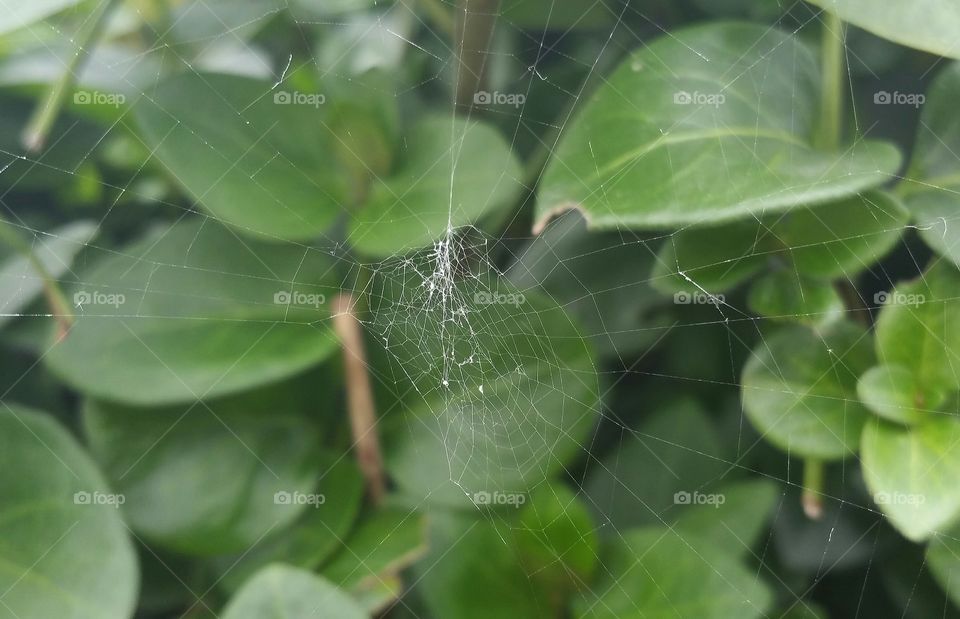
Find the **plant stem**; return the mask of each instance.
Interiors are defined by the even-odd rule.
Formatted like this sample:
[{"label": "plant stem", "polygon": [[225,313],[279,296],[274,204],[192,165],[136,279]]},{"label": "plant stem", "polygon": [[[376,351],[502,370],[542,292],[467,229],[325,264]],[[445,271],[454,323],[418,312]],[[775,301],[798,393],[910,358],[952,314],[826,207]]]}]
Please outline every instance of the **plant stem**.
[{"label": "plant stem", "polygon": [[6,221],[0,220],[0,241],[4,241],[25,257],[42,281],[44,295],[52,315],[58,323],[57,337],[58,341],[65,336],[74,323],[74,317],[71,307],[59,285],[33,251],[32,247],[19,236]]},{"label": "plant stem", "polygon": [[49,133],[59,114],[66,100],[67,94],[71,91],[89,56],[91,48],[95,45],[115,7],[120,4],[120,0],[103,0],[81,28],[77,35],[77,46],[73,56],[68,63],[60,77],[52,86],[36,109],[21,138],[24,146],[28,152],[34,153],[40,151],[46,143]]},{"label": "plant stem", "polygon": [[827,13],[824,21],[821,44],[822,81],[819,131],[816,137],[816,145],[823,150],[834,150],[838,148],[841,136],[844,101],[845,59],[845,23],[833,13]]},{"label": "plant stem", "polygon": [[824,463],[820,460],[809,458],[804,460],[803,479],[803,488],[801,502],[805,515],[812,520],[819,520],[823,514],[823,503],[822,498],[825,470]]},{"label": "plant stem", "polygon": [[379,504],[387,492],[381,451],[376,426],[375,404],[367,365],[361,324],[357,318],[354,310],[355,300],[352,294],[340,294],[333,301],[333,325],[342,345],[346,380],[347,402],[353,440],[359,467],[366,481],[369,495],[374,504]]},{"label": "plant stem", "polygon": [[458,106],[468,108],[473,105],[475,94],[482,91],[484,87],[489,48],[499,13],[500,0],[459,0],[454,41],[456,55],[458,63],[456,93],[456,102]]}]

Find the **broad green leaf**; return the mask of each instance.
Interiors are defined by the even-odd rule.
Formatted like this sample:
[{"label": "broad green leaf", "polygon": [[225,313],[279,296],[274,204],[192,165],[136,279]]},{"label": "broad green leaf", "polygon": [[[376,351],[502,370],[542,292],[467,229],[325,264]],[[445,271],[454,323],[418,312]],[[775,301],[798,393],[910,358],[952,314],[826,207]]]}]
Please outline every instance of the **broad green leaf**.
[{"label": "broad green leaf", "polygon": [[883,365],[872,368],[860,377],[857,387],[858,397],[871,411],[888,420],[909,425],[920,422],[932,416],[942,414],[934,411],[948,398],[946,391],[930,391],[919,383],[917,375],[907,367],[896,365]]},{"label": "broad green leaf", "polygon": [[914,219],[922,238],[937,252],[960,266],[960,228],[957,224],[957,214],[960,209],[960,161],[956,158],[960,148],[960,119],[956,113],[956,103],[960,93],[960,63],[955,62],[941,70],[931,86],[922,113],[910,166],[899,188]]},{"label": "broad green leaf", "polygon": [[425,518],[415,512],[397,507],[385,507],[372,514],[363,522],[343,541],[344,547],[321,570],[321,574],[335,584],[348,591],[364,603],[371,611],[378,610],[398,597],[400,592],[394,589],[393,585],[400,572],[421,558],[427,552]]},{"label": "broad green leaf", "polygon": [[326,301],[339,291],[331,282],[329,258],[321,251],[292,244],[276,246],[241,239],[232,231],[208,221],[189,220],[150,234],[132,246],[107,255],[91,270],[81,274],[81,285],[72,293],[78,320],[70,332],[45,358],[52,370],[73,387],[94,397],[139,405],[161,405],[219,396],[288,378],[318,363],[334,351],[336,343],[324,320],[329,315]]},{"label": "broad green leaf", "polygon": [[578,29],[608,29],[617,21],[621,8],[610,3],[587,0],[502,0],[499,19],[514,27],[539,31],[550,30],[561,30],[565,32]]},{"label": "broad green leaf", "polygon": [[255,393],[247,393],[224,400],[156,409],[134,409],[101,403],[89,403],[86,412],[86,427],[93,451],[116,486],[127,498],[123,511],[132,528],[148,540],[186,554],[211,554],[241,551],[295,521],[306,510],[324,506],[276,499],[281,496],[314,496],[324,490],[315,488],[321,472],[320,431],[309,423],[310,411],[305,397],[296,394],[295,385],[287,383]]},{"label": "broad green leaf", "polygon": [[956,481],[960,475],[960,420],[944,416],[907,428],[879,420],[872,421],[864,428],[861,451],[863,475],[876,503],[894,527],[910,540],[919,542],[938,532],[946,532],[947,527],[960,516],[960,495],[956,491]]},{"label": "broad green leaf", "polygon": [[694,492],[711,492],[707,488],[722,477],[728,466],[719,458],[720,448],[716,429],[694,400],[680,400],[657,411],[636,433],[632,433],[605,459],[591,465],[584,486],[587,503],[594,511],[597,522],[613,531],[621,531],[633,526],[662,523],[673,520],[683,508],[682,498],[684,494],[692,496]]},{"label": "broad green leaf", "polygon": [[524,570],[547,590],[565,592],[581,588],[590,580],[598,563],[599,556],[596,527],[586,505],[567,487],[556,484],[548,484],[531,493],[530,500],[520,512],[514,532],[514,537]]},{"label": "broad green leaf", "polygon": [[879,361],[887,365],[899,365],[914,371],[916,384],[925,394],[934,394],[940,391],[960,389],[960,271],[952,264],[942,261],[936,261],[925,274],[914,280],[898,286],[891,292],[883,292],[876,294],[873,301],[885,306],[880,313],[876,327],[876,348]]},{"label": "broad green leaf", "polygon": [[801,42],[787,33],[760,25],[720,23],[672,31],[627,58],[572,121],[544,174],[536,211],[538,226],[561,209],[582,209],[592,228],[670,228],[721,223],[841,199],[889,180],[900,164],[900,154],[889,144],[864,141],[841,153],[816,152],[808,143],[815,127],[820,85],[815,55]]},{"label": "broad green leaf", "polygon": [[269,83],[238,77],[212,74],[200,75],[193,73],[166,79],[133,108],[144,141],[179,184],[217,219],[251,233],[277,239],[311,239],[326,231],[348,204],[349,193],[332,152],[335,145],[326,122],[325,95],[272,89]]},{"label": "broad green leaf", "polygon": [[495,276],[476,282],[457,282],[455,290],[434,291],[436,306],[430,306],[422,281],[401,283],[402,293],[378,308],[371,328],[380,332],[397,367],[381,369],[396,376],[407,376],[417,394],[386,449],[387,470],[405,493],[431,502],[457,506],[498,507],[516,505],[527,489],[536,485],[573,458],[581,455],[598,413],[598,383],[592,353],[573,322],[561,309],[536,296],[517,292]]},{"label": "broad green leaf", "polygon": [[654,250],[647,241],[614,233],[598,233],[587,231],[582,219],[571,213],[555,220],[525,248],[507,272],[507,279],[520,290],[533,290],[551,297],[576,319],[601,357],[625,358],[638,353],[655,342],[662,334],[661,326],[666,327],[666,319],[656,314],[664,302],[650,286],[650,282],[638,277],[654,259]]},{"label": "broad green leaf", "polygon": [[[70,267],[74,257],[93,237],[96,232],[96,225],[91,222],[80,221],[69,224],[48,233],[37,234],[33,242],[23,241],[22,250],[29,250],[52,278],[58,280],[70,271]],[[0,263],[0,326],[9,321],[25,308],[43,290],[43,280],[26,255],[16,253]],[[0,222],[0,226],[8,225]]]},{"label": "broad green leaf", "polygon": [[794,271],[781,270],[766,275],[754,282],[749,290],[748,303],[751,311],[770,319],[778,321],[797,322],[809,325],[823,324],[842,317],[845,308],[842,300],[830,283],[799,276]]},{"label": "broad green leaf", "polygon": [[747,279],[761,269],[765,263],[779,263],[805,277],[828,279],[843,277],[849,280],[882,258],[897,242],[909,217],[905,208],[890,194],[874,191],[807,209],[796,209],[787,213],[711,227],[691,227],[674,234],[663,245],[652,275],[655,286],[666,292],[722,292]]},{"label": "broad green leaf", "polygon": [[369,619],[370,615],[363,610],[352,597],[325,579],[307,571],[275,563],[256,573],[232,599],[220,615],[224,619],[286,619],[308,617],[319,619]]},{"label": "broad green leaf", "polygon": [[867,31],[900,44],[943,56],[960,58],[960,6],[950,0],[892,0],[879,6],[871,0],[808,0],[812,3]]},{"label": "broad green leaf", "polygon": [[139,572],[135,553],[117,507],[124,496],[113,494],[89,457],[69,434],[47,415],[23,408],[4,405],[0,415],[0,500],[3,515],[0,526],[0,587],[4,617],[27,619],[125,619],[132,616],[138,589]]},{"label": "broad green leaf", "polygon": [[22,28],[72,6],[79,4],[80,0],[31,0],[27,1],[5,2],[0,6],[0,35]]},{"label": "broad green leaf", "polygon": [[723,499],[701,504],[690,503],[679,515],[674,530],[684,537],[689,532],[691,540],[704,540],[708,546],[723,550],[731,556],[748,556],[760,540],[770,521],[775,504],[780,496],[776,483],[762,479],[753,479],[723,484],[710,491]]},{"label": "broad green leaf", "polygon": [[481,619],[491,617],[519,617],[535,619],[548,617],[545,592],[532,585],[528,575],[524,572],[515,548],[509,541],[508,532],[500,530],[487,518],[473,519],[445,512],[433,512],[430,519],[429,555],[413,568],[413,574],[430,616],[448,619]]},{"label": "broad green leaf", "polygon": [[960,606],[960,539],[957,528],[934,534],[931,539],[926,551],[926,562],[933,577],[950,598],[955,605]]},{"label": "broad green leaf", "polygon": [[318,491],[324,495],[323,504],[309,506],[294,524],[286,528],[274,527],[270,535],[238,555],[230,555],[216,560],[216,569],[223,575],[219,582],[226,590],[235,591],[255,572],[270,563],[282,563],[308,570],[314,570],[336,553],[342,541],[346,539],[360,509],[363,496],[363,479],[350,454],[335,457],[331,454],[321,460]]},{"label": "broad green leaf", "polygon": [[589,593],[585,593],[575,606],[574,616],[578,618],[663,619],[682,617],[695,617],[699,619],[749,619],[766,616],[773,601],[773,595],[754,572],[739,564],[736,556],[687,539],[688,535],[657,527],[648,527],[627,532],[620,538],[611,540],[603,557],[604,573]]},{"label": "broad green leaf", "polygon": [[874,363],[870,339],[862,328],[848,322],[839,322],[817,329],[793,325],[761,341],[743,370],[742,383],[742,399],[745,413],[766,440],[793,455],[828,460],[843,458],[856,453],[862,428],[870,414],[857,399],[856,388],[858,377]]},{"label": "broad green leaf", "polygon": [[782,613],[774,615],[780,619],[829,619],[828,614],[819,605],[804,599],[798,599],[789,609]]},{"label": "broad green leaf", "polygon": [[365,255],[384,256],[429,245],[433,241],[443,238],[449,229],[474,223],[491,209],[504,206],[519,190],[520,168],[507,143],[494,129],[478,122],[435,115],[420,121],[405,137],[406,150],[402,153],[399,167],[390,176],[374,182],[364,205],[354,213],[349,239],[352,245]]}]

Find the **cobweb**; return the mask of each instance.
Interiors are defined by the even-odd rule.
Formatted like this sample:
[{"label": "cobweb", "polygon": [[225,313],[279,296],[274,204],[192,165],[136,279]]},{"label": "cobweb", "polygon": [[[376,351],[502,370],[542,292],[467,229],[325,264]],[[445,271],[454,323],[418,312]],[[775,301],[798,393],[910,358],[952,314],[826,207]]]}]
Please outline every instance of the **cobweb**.
[{"label": "cobweb", "polygon": [[[589,260],[623,272],[619,257],[625,248],[653,263],[679,231],[644,236],[627,230],[602,235],[606,245],[571,242],[567,253],[563,242],[588,237],[582,222],[562,228],[568,236],[545,248],[543,240],[527,234],[529,202],[496,228],[508,232],[498,236],[482,226],[449,227],[431,246],[369,264],[352,257],[335,238],[322,238],[316,247],[277,240],[309,252],[322,252],[346,264],[369,313],[361,316],[374,357],[382,351],[385,364],[370,364],[374,380],[397,397],[377,412],[386,426],[407,407],[425,414],[403,417],[398,432],[419,436],[425,430],[443,446],[447,477],[470,506],[509,530],[511,499],[503,506],[477,493],[515,492],[501,487],[505,471],[524,471],[523,475],[560,476],[581,490],[580,498],[592,504],[599,534],[623,538],[625,529],[609,519],[587,488],[590,475],[601,469],[616,479],[622,473],[597,445],[620,441],[637,443],[661,465],[644,473],[651,477],[679,477],[661,454],[722,463],[727,477],[738,473],[772,478],[787,489],[774,510],[773,530],[798,507],[794,492],[802,487],[799,471],[761,465],[758,458],[770,455],[739,409],[710,402],[716,431],[734,435],[734,450],[718,454],[644,429],[642,413],[658,404],[630,401],[627,389],[698,394],[708,387],[738,398],[738,374],[746,353],[767,340],[769,320],[755,316],[737,294],[703,307],[674,307],[667,296],[653,302],[647,265],[598,290],[581,281],[574,265]],[[573,29],[540,32],[501,20],[496,37],[516,36],[521,48],[489,59],[491,71],[511,74],[504,87],[529,102],[545,91],[555,98],[556,118],[543,118],[530,102],[455,112],[495,120],[516,151],[550,154],[589,93],[587,84],[603,81],[603,74],[628,52],[656,36],[671,36],[660,9],[608,2],[608,25],[578,40],[584,52],[575,58],[557,49],[565,39],[579,37]],[[142,53],[133,64],[96,54],[88,72],[126,83],[138,96],[149,97],[150,87],[134,78],[140,63],[153,67],[174,61],[197,73],[217,66],[222,49],[239,49],[255,62],[244,71],[266,73],[279,90],[292,70],[293,55],[270,55],[242,35],[282,15],[304,31],[314,28],[359,32],[357,40],[376,41],[361,63],[377,63],[392,56],[431,67],[416,88],[440,97],[449,94],[454,52],[437,26],[405,3],[375,7],[361,23],[339,16],[305,16],[300,8],[251,2],[253,14],[232,17],[218,30],[193,32],[189,43],[201,52],[188,56],[186,44],[161,44]],[[9,148],[0,151],[10,161],[0,169],[4,219],[39,243],[57,236],[23,218],[15,173],[37,169],[72,180],[99,183],[113,199],[100,220],[100,226],[127,217],[126,209],[219,221],[183,198],[151,195],[143,181],[153,163],[149,156],[127,183],[118,186],[90,176],[88,163],[132,121],[123,116],[90,142],[90,149],[70,168]],[[883,517],[869,501],[851,501],[844,489],[826,492],[827,518],[814,537],[823,562],[816,571],[816,582],[831,575],[849,548],[835,549],[834,531],[846,527],[851,515],[876,521],[866,532],[874,540]],[[542,334],[544,308],[534,298],[553,300],[581,319],[582,347],[594,351],[610,341],[637,336],[645,343],[635,350],[605,349],[598,361],[576,368],[566,367],[567,338]],[[780,583],[795,605],[806,606],[807,589],[789,587],[767,563],[775,560],[771,535],[754,558],[760,576]],[[46,50],[70,42],[71,32],[54,21],[30,27],[23,37]],[[609,322],[604,303],[635,297],[650,310],[627,327]],[[664,357],[665,344],[689,348],[683,353],[716,361],[719,372],[700,372],[692,361],[689,372]],[[673,506],[649,505],[634,493],[635,508],[647,521],[673,528]],[[96,239],[84,244],[84,263],[122,253],[117,243]],[[586,411],[596,417],[599,426],[574,437],[557,429]],[[519,287],[508,273],[539,248],[539,263],[522,267],[540,278]],[[222,18],[227,4],[196,2],[181,17],[208,12]],[[886,287],[904,277],[876,264],[869,275]],[[36,276],[26,264],[1,285],[36,283]],[[663,266],[709,296],[695,274],[668,264]],[[8,313],[9,318],[50,318],[49,311],[26,309]],[[64,263],[60,280],[68,286],[83,276]],[[855,477],[856,462],[843,461],[841,478]],[[704,493],[719,477],[682,489]],[[456,149],[451,148],[450,177],[460,163]],[[312,60],[323,74],[331,70],[315,52]],[[809,12],[801,26],[817,25],[820,16]],[[585,401],[561,397],[573,389],[585,394]],[[563,76],[564,64],[580,77],[572,83]],[[514,179],[531,190],[537,177]],[[413,505],[429,512],[433,496]],[[69,139],[77,127],[68,124],[60,139]],[[910,254],[918,273],[924,256]],[[777,2],[784,13],[796,7],[791,2]],[[523,382],[532,386],[510,390],[502,386]],[[449,208],[452,214],[459,196],[450,195]],[[495,447],[505,441],[512,448],[506,452]],[[876,130],[857,124],[861,135]],[[518,426],[526,436],[508,436]],[[13,81],[9,67],[0,79]],[[157,39],[185,24],[174,24]],[[339,62],[337,73],[352,70]],[[328,329],[326,319],[314,326]]]}]

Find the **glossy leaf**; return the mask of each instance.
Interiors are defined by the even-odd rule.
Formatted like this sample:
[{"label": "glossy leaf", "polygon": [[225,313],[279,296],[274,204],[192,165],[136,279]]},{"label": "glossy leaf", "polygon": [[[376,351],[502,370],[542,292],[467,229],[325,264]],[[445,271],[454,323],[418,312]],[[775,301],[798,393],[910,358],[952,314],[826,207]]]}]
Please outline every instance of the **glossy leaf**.
[{"label": "glossy leaf", "polygon": [[540,225],[560,209],[581,208],[593,228],[668,228],[719,223],[840,199],[885,182],[898,169],[900,157],[893,145],[865,141],[842,153],[817,152],[809,146],[818,108],[819,76],[813,52],[791,35],[760,25],[719,23],[673,31],[628,57],[604,83],[569,126],[543,177],[536,216]]},{"label": "glossy leaf", "polygon": [[329,316],[326,301],[339,291],[330,282],[330,263],[323,252],[294,245],[272,246],[244,240],[231,231],[212,223],[193,220],[151,233],[132,246],[105,256],[94,268],[81,274],[82,285],[72,292],[78,320],[68,335],[45,358],[52,370],[73,387],[95,397],[139,405],[160,405],[215,397],[284,379],[320,362],[335,350],[335,341],[323,319]]},{"label": "glossy leaf", "polygon": [[830,283],[798,276],[793,271],[781,270],[767,275],[755,281],[751,286],[748,297],[748,305],[753,312],[776,321],[795,322],[811,325],[826,323],[841,317],[845,309],[842,300]]},{"label": "glossy leaf", "polygon": [[346,593],[324,579],[307,571],[275,563],[265,568],[253,576],[233,598],[221,614],[222,619],[287,619],[293,617],[314,617],[318,619],[369,619],[369,615]]},{"label": "glossy leaf", "polygon": [[960,39],[957,34],[960,30],[960,6],[949,0],[918,0],[889,2],[880,7],[869,0],[808,0],[812,3],[869,32],[904,45],[939,55],[960,58]]},{"label": "glossy leaf", "polygon": [[691,503],[680,513],[674,528],[681,536],[688,532],[693,540],[704,539],[710,548],[722,549],[731,556],[750,556],[754,547],[760,542],[774,512],[774,506],[781,497],[776,483],[762,479],[753,479],[723,484],[709,491],[716,495],[723,500],[695,505]]},{"label": "glossy leaf", "polygon": [[873,421],[864,428],[862,444],[862,465],[864,478],[875,502],[894,527],[912,541],[925,540],[933,534],[946,532],[947,527],[960,516],[960,496],[956,492],[956,480],[960,474],[960,421],[952,417],[945,416],[928,420],[909,429],[882,421]]},{"label": "glossy leaf", "polygon": [[870,340],[862,328],[847,322],[840,322],[817,330],[799,326],[789,327],[761,341],[743,370],[742,383],[742,398],[745,413],[766,440],[793,455],[827,460],[843,458],[856,453],[862,428],[870,415],[857,398],[856,387],[859,376],[874,363]]},{"label": "glossy leaf", "polygon": [[125,619],[133,615],[139,580],[137,558],[117,506],[124,498],[112,492],[89,457],[69,434],[47,415],[22,408],[6,406],[0,412],[0,491],[4,516],[0,525],[0,588],[3,592],[3,616],[27,619],[54,617],[69,619]]},{"label": "glossy leaf", "polygon": [[947,395],[944,391],[928,392],[918,381],[916,374],[908,368],[900,365],[883,365],[869,369],[860,379],[857,386],[857,393],[862,402],[871,410],[880,416],[888,420],[909,425],[916,423],[940,414],[934,411],[946,400]]},{"label": "glossy leaf", "polygon": [[926,561],[931,574],[955,605],[960,606],[960,539],[957,534],[959,531],[955,528],[948,531],[937,534],[932,537],[926,551]]}]

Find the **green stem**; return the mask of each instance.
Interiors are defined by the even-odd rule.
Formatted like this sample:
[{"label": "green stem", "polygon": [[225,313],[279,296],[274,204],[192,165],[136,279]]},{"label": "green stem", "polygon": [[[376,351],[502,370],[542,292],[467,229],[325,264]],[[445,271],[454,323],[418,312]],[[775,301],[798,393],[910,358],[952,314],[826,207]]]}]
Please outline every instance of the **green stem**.
[{"label": "green stem", "polygon": [[31,246],[22,239],[12,228],[8,222],[0,220],[0,241],[5,242],[26,258],[31,266],[41,279],[43,283],[43,291],[52,315],[57,320],[59,327],[59,337],[65,336],[74,322],[74,315],[65,295],[55,279],[36,256]]},{"label": "green stem", "polygon": [[816,145],[823,150],[834,150],[839,147],[842,130],[842,122],[844,102],[845,66],[845,25],[840,18],[828,12],[824,22],[821,45],[822,81],[819,131],[816,137]]},{"label": "green stem", "polygon": [[35,111],[22,136],[22,141],[28,152],[38,152],[44,147],[51,129],[57,118],[84,65],[90,54],[90,50],[97,42],[114,8],[119,4],[121,0],[103,0],[83,26],[77,36],[77,47],[73,56],[68,63],[60,77],[52,86]]},{"label": "green stem", "polygon": [[825,473],[824,463],[820,460],[812,459],[804,459],[803,488],[801,500],[804,512],[810,520],[819,520],[823,513],[823,503],[822,499]]},{"label": "green stem", "polygon": [[499,13],[500,0],[459,0],[455,34],[454,50],[458,63],[456,91],[456,104],[467,109],[473,105],[474,95],[484,89],[488,56],[488,51],[493,35]]}]

